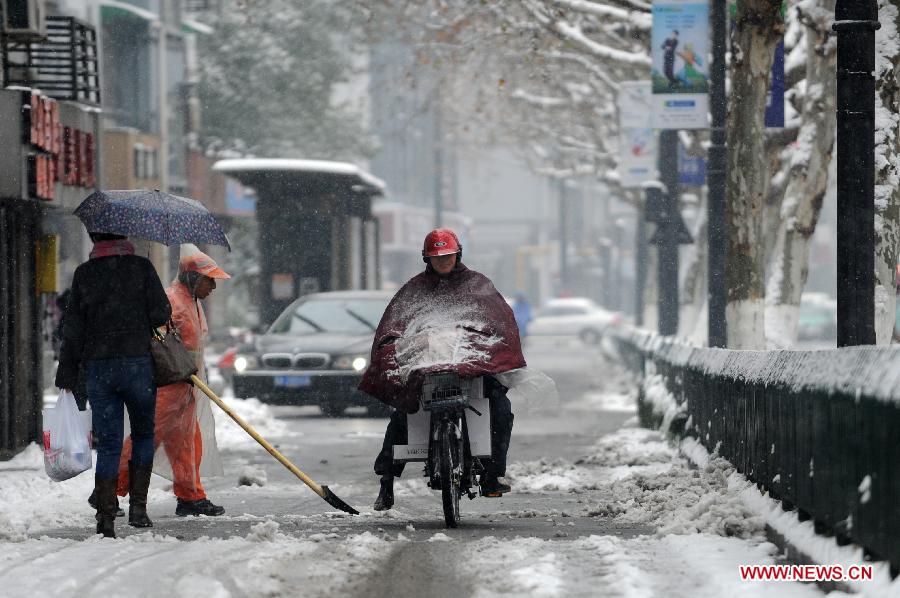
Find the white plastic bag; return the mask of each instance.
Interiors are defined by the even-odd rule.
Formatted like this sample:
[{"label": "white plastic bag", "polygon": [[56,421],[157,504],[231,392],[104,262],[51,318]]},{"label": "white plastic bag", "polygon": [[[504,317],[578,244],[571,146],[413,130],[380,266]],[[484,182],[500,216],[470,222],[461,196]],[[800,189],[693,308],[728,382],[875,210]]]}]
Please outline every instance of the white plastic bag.
[{"label": "white plastic bag", "polygon": [[509,389],[507,395],[514,405],[524,404],[528,411],[537,411],[547,409],[557,409],[560,403],[559,397],[555,382],[548,376],[539,371],[526,367],[524,367],[493,375],[498,381]]},{"label": "white plastic bag", "polygon": [[45,471],[51,479],[58,482],[66,480],[92,468],[90,411],[79,411],[72,392],[62,391],[54,408],[42,409],[44,457]]}]

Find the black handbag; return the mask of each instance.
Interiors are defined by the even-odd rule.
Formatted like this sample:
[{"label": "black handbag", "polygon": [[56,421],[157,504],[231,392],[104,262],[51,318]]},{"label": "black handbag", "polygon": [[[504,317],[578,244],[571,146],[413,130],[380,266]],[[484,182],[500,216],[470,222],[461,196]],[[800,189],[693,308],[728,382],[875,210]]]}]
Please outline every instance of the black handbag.
[{"label": "black handbag", "polygon": [[158,329],[154,329],[151,336],[151,354],[154,365],[154,381],[157,387],[165,386],[170,384],[189,381],[190,377],[198,371],[195,361],[183,344],[178,330],[170,320],[165,327],[165,333]]}]

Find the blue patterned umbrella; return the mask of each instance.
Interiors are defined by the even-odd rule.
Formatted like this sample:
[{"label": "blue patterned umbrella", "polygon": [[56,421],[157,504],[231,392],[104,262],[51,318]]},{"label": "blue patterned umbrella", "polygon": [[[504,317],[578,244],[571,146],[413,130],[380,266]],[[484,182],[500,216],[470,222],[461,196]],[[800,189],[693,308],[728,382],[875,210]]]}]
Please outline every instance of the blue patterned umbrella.
[{"label": "blue patterned umbrella", "polygon": [[156,190],[129,190],[97,191],[88,196],[73,212],[84,224],[88,231],[115,234],[155,241],[167,245],[186,243],[206,243],[224,246],[230,250],[230,244],[223,230],[212,214],[200,202]]}]

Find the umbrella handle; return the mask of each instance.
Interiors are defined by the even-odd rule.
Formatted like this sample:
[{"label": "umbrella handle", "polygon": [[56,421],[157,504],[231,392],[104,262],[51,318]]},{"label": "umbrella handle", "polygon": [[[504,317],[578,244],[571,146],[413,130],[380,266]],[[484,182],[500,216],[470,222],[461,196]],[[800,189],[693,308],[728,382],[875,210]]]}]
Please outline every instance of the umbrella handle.
[{"label": "umbrella handle", "polygon": [[322,486],[318,484],[298,468],[267,441],[251,426],[237,414],[227,405],[202,381],[195,375],[191,375],[191,381],[224,411],[242,428],[276,459],[317,494],[322,498],[326,498],[326,493]]}]

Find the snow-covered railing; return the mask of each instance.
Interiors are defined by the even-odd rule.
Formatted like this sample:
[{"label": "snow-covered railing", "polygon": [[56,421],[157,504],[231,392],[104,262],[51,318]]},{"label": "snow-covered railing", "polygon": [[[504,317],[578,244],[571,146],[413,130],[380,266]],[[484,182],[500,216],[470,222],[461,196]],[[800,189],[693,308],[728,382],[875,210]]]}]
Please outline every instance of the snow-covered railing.
[{"label": "snow-covered railing", "polygon": [[700,348],[638,330],[627,330],[612,339],[624,364],[656,383],[644,384],[639,411],[644,424],[656,427],[664,423],[672,433],[697,437],[709,451],[716,451],[772,497],[781,500],[786,510],[797,508],[801,519],[813,519],[818,532],[834,535],[839,542],[855,542],[877,558],[891,561],[894,572],[900,570],[900,347],[858,347],[819,351],[742,351]]}]

